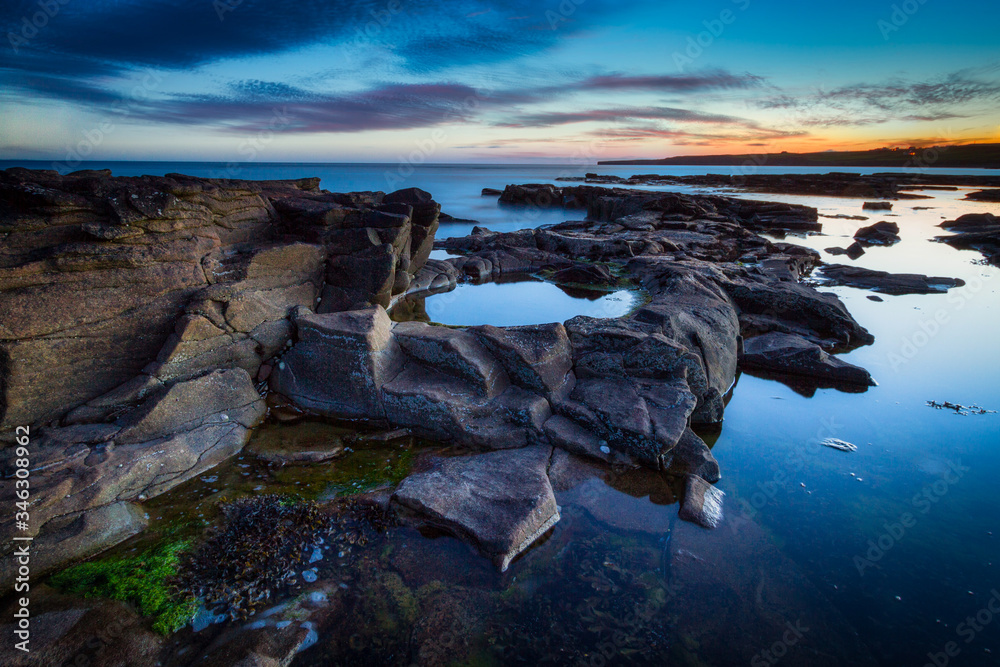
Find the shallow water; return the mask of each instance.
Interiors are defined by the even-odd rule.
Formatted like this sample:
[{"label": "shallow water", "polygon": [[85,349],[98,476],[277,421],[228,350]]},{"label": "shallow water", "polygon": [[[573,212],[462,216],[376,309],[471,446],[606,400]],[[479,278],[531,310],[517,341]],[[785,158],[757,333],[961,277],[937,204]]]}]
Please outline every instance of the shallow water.
[{"label": "shallow water", "polygon": [[[517,282],[475,284],[461,284],[451,291],[426,297],[404,310],[420,313],[415,319],[453,326],[470,326],[484,324],[496,326],[513,326],[562,322],[580,315],[598,318],[616,318],[627,314],[642,302],[642,297],[638,292],[627,290],[603,291],[566,287],[539,280],[522,280]],[[401,319],[410,319],[408,314]]]},{"label": "shallow water", "polygon": [[[722,467],[726,520],[712,532],[676,520],[673,492],[663,480],[609,476],[558,491],[564,519],[502,576],[453,538],[397,528],[348,575],[328,562],[314,585],[331,600],[322,610],[341,621],[320,626],[319,643],[299,655],[295,665],[411,663],[413,645],[485,664],[691,664],[744,664],[781,644],[788,623],[808,626],[785,664],[859,664],[868,653],[881,665],[923,665],[953,640],[961,652],[951,665],[996,665],[1000,659],[1000,617],[983,624],[991,590],[1000,589],[1000,517],[996,477],[1000,467],[1000,415],[964,416],[926,406],[928,399],[1000,408],[999,269],[977,264],[982,255],[931,242],[941,221],[969,212],[1000,212],[1000,204],[962,201],[963,192],[927,191],[934,199],[897,201],[891,214],[861,211],[862,200],[756,194],[738,196],[813,205],[823,214],[867,215],[868,221],[823,218],[825,235],[784,239],[818,249],[849,245],[855,229],[882,219],[899,223],[903,242],[888,248],[871,248],[855,263],[869,268],[963,278],[967,285],[944,294],[866,298],[871,292],[847,287],[832,288],[877,341],[843,357],[870,370],[880,385],[861,395],[820,389],[808,398],[781,383],[743,375],[737,385],[713,450]],[[455,166],[420,169],[398,187],[419,186],[430,191],[451,215],[477,219],[490,228],[507,229],[558,222],[582,213],[551,211],[530,219],[478,195],[481,188],[597,173],[705,173],[697,168],[496,167]],[[244,166],[240,178],[322,176],[328,189],[386,189],[386,166]],[[198,496],[223,495],[221,483],[244,477],[243,460],[233,462],[211,482],[195,480],[162,501],[181,505]],[[183,164],[111,166],[117,174],[182,172],[209,175],[210,167]],[[298,481],[292,467],[283,481],[266,478],[247,487],[322,486],[304,468]],[[858,451],[849,454],[817,445],[826,436],[857,443]],[[470,223],[444,224],[439,236],[466,234]],[[472,323],[482,317],[460,305],[450,311]],[[485,285],[465,289],[475,306]],[[514,303],[525,306],[536,298],[531,293]],[[960,625],[980,613],[979,625]],[[914,520],[900,530],[905,513]],[[850,265],[845,256],[827,260]],[[777,167],[771,173],[802,171]]]}]

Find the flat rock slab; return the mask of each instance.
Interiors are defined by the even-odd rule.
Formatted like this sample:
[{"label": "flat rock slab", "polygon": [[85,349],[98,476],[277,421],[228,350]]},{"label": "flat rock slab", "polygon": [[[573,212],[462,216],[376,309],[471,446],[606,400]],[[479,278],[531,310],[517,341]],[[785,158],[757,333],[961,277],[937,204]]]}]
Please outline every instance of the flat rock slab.
[{"label": "flat rock slab", "polygon": [[408,476],[398,487],[393,497],[396,502],[421,514],[432,524],[448,531],[469,542],[504,571],[515,557],[527,548],[559,520],[560,515],[546,470],[553,450],[545,445],[514,450],[507,450],[463,457],[438,459],[430,470]]},{"label": "flat rock slab", "polygon": [[841,383],[865,387],[876,385],[868,371],[863,368],[850,364],[830,355],[817,345],[797,335],[773,332],[746,340],[741,366],[748,369],[813,378],[835,384]]},{"label": "flat rock slab", "polygon": [[960,279],[944,277],[931,277],[919,274],[897,274],[838,264],[825,265],[820,270],[826,278],[836,285],[857,287],[891,295],[943,293],[952,288],[964,286],[965,282]]}]

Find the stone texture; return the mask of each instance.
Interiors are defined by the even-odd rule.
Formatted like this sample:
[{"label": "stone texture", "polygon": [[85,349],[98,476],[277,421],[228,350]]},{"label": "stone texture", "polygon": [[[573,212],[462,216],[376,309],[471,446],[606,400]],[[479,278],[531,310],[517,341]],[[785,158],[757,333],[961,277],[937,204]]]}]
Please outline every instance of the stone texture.
[{"label": "stone texture", "polygon": [[495,452],[457,458],[439,459],[430,471],[412,474],[400,484],[393,497],[395,502],[417,512],[431,524],[450,531],[474,546],[485,556],[491,559],[501,571],[506,570],[513,558],[526,549],[559,520],[559,511],[546,473],[552,449],[548,447],[532,447],[518,450]]},{"label": "stone texture", "polygon": [[843,285],[867,289],[881,293],[894,295],[911,294],[926,294],[943,293],[954,287],[964,286],[965,282],[960,279],[944,277],[932,277],[919,274],[896,274],[847,265],[831,264],[821,268],[822,275],[834,285]]},{"label": "stone texture", "polygon": [[392,333],[391,322],[382,306],[373,306],[366,309],[324,314],[303,314],[295,319],[299,342],[283,358],[268,380],[272,389],[295,401],[298,405],[324,416],[346,418],[384,418],[385,410],[381,400],[381,386],[400,372],[404,356]]},{"label": "stone texture", "polygon": [[817,345],[798,336],[781,333],[769,333],[746,340],[741,366],[751,371],[761,371],[807,377],[815,380],[824,386],[836,386],[840,384],[857,385],[863,387],[874,386],[876,384],[867,370],[843,361],[830,355]]}]

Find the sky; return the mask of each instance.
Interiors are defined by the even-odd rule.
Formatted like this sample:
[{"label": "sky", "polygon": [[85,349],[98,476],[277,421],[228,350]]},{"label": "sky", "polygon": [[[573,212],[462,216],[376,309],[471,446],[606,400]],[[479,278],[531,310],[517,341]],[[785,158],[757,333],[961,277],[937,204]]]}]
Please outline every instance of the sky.
[{"label": "sky", "polygon": [[870,149],[876,147],[1000,141],[1000,2],[931,0],[814,2],[626,0],[518,0],[475,2],[464,0],[0,0],[0,159],[372,162],[408,161],[480,163],[652,158],[692,154]]}]

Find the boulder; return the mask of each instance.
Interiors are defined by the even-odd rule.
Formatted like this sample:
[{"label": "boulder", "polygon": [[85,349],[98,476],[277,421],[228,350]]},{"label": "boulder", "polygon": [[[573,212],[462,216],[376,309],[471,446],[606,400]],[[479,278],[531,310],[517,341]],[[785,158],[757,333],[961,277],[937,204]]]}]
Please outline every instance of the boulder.
[{"label": "boulder", "polygon": [[546,472],[552,452],[552,448],[539,446],[528,448],[436,460],[431,470],[413,474],[402,481],[393,496],[393,501],[414,511],[430,524],[450,532],[473,545],[484,556],[491,559],[501,571],[505,571],[512,560],[552,527],[560,518],[553,491]]},{"label": "boulder", "polygon": [[303,408],[324,416],[351,419],[385,419],[385,411],[380,394],[382,385],[397,375],[402,367],[404,357],[399,345],[392,335],[392,324],[383,308],[377,305],[365,309],[324,314],[305,313],[295,318],[299,341],[283,358],[269,378],[270,387]]},{"label": "boulder", "polygon": [[885,201],[880,201],[876,202],[864,202],[863,206],[863,210],[892,210],[893,206],[891,202]]}]

